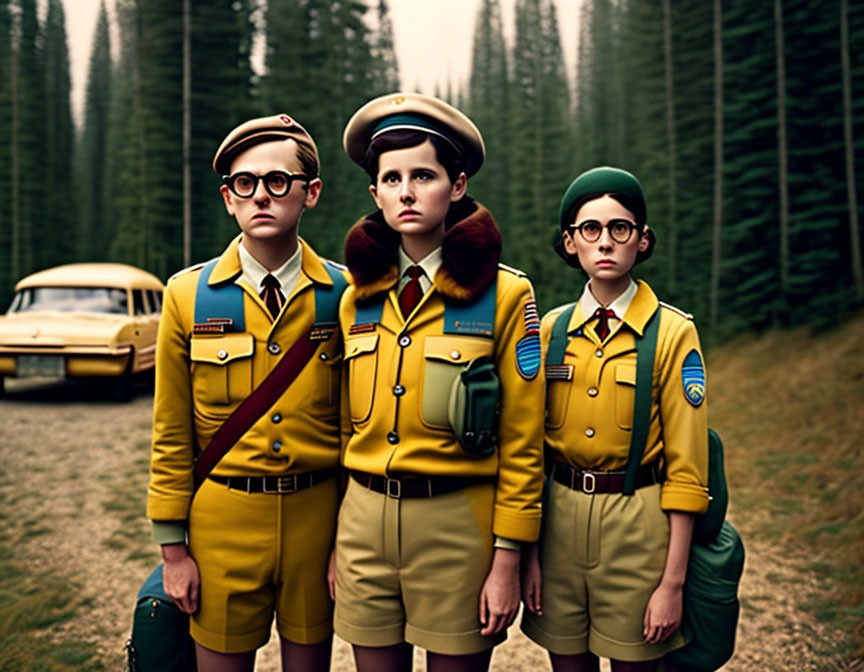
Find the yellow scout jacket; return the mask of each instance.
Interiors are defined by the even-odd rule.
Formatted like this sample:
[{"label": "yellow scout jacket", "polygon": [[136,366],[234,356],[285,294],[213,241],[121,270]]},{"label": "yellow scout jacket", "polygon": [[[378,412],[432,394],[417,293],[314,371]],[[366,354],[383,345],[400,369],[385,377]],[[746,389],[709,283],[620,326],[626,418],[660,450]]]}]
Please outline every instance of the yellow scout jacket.
[{"label": "yellow scout jacket", "polygon": [[[194,267],[173,277],[166,286],[157,343],[152,457],[147,514],[153,520],[185,520],[193,491],[193,462],[234,409],[262,382],[284,354],[315,321],[314,284],[333,285],[320,257],[302,240],[302,269],[276,323],[254,289],[241,282],[244,295],[245,333],[193,334],[196,288],[202,267]],[[212,472],[219,475],[260,475],[307,471],[339,466],[339,390],[342,340],[338,332],[320,344],[314,356],[268,413],[262,416],[223,458]],[[212,271],[210,285],[242,274],[238,251],[239,237],[230,244]]]},{"label": "yellow scout jacket", "polygon": [[[423,475],[498,476],[492,533],[519,541],[535,541],[539,533],[542,468],[543,371],[518,366],[516,345],[527,338],[539,338],[532,284],[521,272],[499,266],[500,236],[489,212],[467,199],[469,214],[448,228],[442,248],[442,264],[431,287],[405,323],[397,304],[399,234],[394,234],[378,215],[360,221],[352,229],[346,241],[346,260],[355,282],[344,293],[339,314],[344,339],[348,402],[342,409],[345,442],[343,463],[347,468],[386,476]],[[493,357],[502,386],[498,451],[487,457],[474,457],[463,450],[447,423],[447,400],[452,380],[470,360],[486,355]],[[471,298],[497,278],[494,339],[480,336],[444,335],[444,297]],[[372,331],[360,331],[354,325],[358,301],[381,293],[386,292],[381,320]]]},{"label": "yellow scout jacket", "polygon": [[[564,365],[573,365],[572,380],[547,380],[546,442],[554,457],[579,468],[601,470],[624,470],[628,459],[635,393],[636,367],[635,332],[641,335],[649,318],[660,303],[647,283],[639,280],[637,291],[617,331],[602,344],[593,329],[594,318],[583,319],[579,305],[573,312],[568,328],[569,341],[564,356]],[[707,411],[703,400],[694,406],[685,393],[682,374],[685,358],[694,350],[702,360],[697,332],[689,316],[661,304],[658,339],[653,378],[651,422],[642,465],[661,459],[666,471],[661,497],[661,508],[696,513],[704,512],[708,506],[707,479]],[[544,361],[555,319],[564,307],[560,307],[544,316],[541,327]]]}]

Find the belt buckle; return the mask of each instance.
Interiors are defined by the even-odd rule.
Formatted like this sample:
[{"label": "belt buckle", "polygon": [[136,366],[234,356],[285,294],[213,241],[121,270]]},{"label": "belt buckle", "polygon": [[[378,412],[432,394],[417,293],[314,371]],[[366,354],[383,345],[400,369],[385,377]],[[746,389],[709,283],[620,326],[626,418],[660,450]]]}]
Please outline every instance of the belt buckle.
[{"label": "belt buckle", "polygon": [[271,494],[289,494],[297,491],[297,479],[296,474],[283,474],[275,477],[276,481],[276,485],[275,489],[268,489],[266,477],[264,478],[263,485],[263,492]]},{"label": "belt buckle", "polygon": [[387,478],[386,483],[386,493],[389,497],[397,499],[401,499],[401,480],[391,478]]},{"label": "belt buckle", "polygon": [[581,488],[583,492],[587,494],[591,494],[595,492],[596,486],[596,476],[591,472],[586,471],[582,473],[582,481]]}]

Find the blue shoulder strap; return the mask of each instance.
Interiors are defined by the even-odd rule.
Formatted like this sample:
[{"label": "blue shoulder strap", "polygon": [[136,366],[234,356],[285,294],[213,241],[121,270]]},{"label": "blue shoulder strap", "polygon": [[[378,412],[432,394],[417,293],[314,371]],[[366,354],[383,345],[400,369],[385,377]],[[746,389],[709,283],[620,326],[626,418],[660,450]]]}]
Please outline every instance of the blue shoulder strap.
[{"label": "blue shoulder strap", "polygon": [[320,285],[316,284],[314,288],[315,298],[315,326],[339,324],[339,304],[341,296],[348,284],[340,269],[329,261],[324,261],[324,266],[333,283],[333,286]]},{"label": "blue shoulder strap", "polygon": [[546,366],[557,366],[563,364],[566,347],[568,343],[568,338],[567,329],[576,305],[576,303],[571,303],[557,316],[553,325],[552,331],[546,357]]},{"label": "blue shoulder strap", "polygon": [[[474,300],[469,302],[457,302],[445,297],[444,334],[469,335],[485,336],[490,338],[494,337],[494,325],[496,306],[497,282],[497,276],[490,286]],[[387,293],[382,292],[365,301],[357,301],[354,325],[375,324],[380,322]]]},{"label": "blue shoulder strap", "polygon": [[[231,280],[211,286],[208,282],[211,274],[219,259],[218,257],[205,264],[199,276],[196,292],[194,318],[195,324],[203,324],[216,320],[225,324],[225,331],[245,331],[243,290]],[[224,321],[229,319],[230,323]]]}]

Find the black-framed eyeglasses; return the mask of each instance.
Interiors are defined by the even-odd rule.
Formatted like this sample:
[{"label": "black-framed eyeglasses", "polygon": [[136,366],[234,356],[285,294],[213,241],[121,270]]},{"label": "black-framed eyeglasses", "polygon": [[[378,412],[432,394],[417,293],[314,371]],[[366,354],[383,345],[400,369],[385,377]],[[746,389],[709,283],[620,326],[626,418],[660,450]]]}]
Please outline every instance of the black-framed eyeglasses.
[{"label": "black-framed eyeglasses", "polygon": [[278,198],[284,196],[289,192],[294,181],[309,182],[310,178],[306,175],[289,173],[284,171],[275,170],[262,175],[257,175],[250,172],[239,172],[232,175],[222,175],[222,182],[236,195],[241,198],[251,198],[257,190],[259,180],[263,180],[265,189],[270,196]]},{"label": "black-framed eyeglasses", "polygon": [[613,219],[603,226],[599,221],[593,220],[588,220],[584,221],[578,225],[571,225],[571,229],[578,230],[583,239],[587,242],[592,243],[597,242],[601,237],[603,228],[607,229],[611,238],[616,242],[623,245],[629,241],[634,230],[641,230],[640,226],[628,220],[622,219]]}]

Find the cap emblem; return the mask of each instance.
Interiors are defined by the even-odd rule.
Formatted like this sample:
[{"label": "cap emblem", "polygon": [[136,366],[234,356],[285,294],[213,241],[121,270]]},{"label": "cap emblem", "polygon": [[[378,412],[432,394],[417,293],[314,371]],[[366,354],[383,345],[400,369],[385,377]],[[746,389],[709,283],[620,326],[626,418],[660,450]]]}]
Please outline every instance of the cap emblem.
[{"label": "cap emblem", "polygon": [[284,114],[279,116],[279,120],[284,124],[289,126],[294,124],[294,122],[291,118]]},{"label": "cap emblem", "polygon": [[405,102],[405,98],[401,96],[399,96],[394,99],[394,104],[399,105],[403,104]]}]

